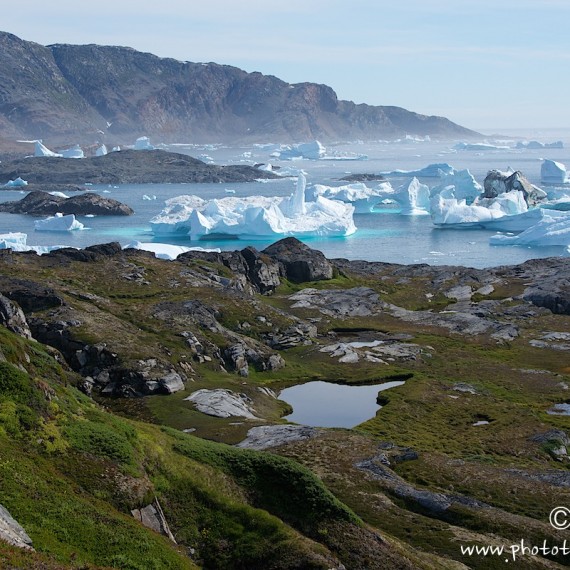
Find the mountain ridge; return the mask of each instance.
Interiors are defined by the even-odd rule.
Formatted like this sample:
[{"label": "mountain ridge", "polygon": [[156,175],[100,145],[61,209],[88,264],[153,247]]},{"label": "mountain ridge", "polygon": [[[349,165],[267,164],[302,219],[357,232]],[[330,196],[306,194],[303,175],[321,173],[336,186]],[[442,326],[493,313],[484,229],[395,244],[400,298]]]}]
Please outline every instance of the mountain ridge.
[{"label": "mountain ridge", "polygon": [[469,138],[479,135],[442,117],[421,115],[395,106],[373,106],[340,100],[330,86],[310,82],[290,84],[276,77],[216,63],[196,63],[161,57],[127,47],[117,46],[54,44],[47,46],[24,40],[6,32],[0,32],[0,46],[3,56],[0,66],[0,129],[6,138],[41,138],[62,142],[81,138],[81,142],[106,141],[128,142],[139,136],[146,135],[171,142],[242,142],[270,139],[288,143],[318,138],[324,140],[396,138],[407,134],[436,136],[442,138]]}]

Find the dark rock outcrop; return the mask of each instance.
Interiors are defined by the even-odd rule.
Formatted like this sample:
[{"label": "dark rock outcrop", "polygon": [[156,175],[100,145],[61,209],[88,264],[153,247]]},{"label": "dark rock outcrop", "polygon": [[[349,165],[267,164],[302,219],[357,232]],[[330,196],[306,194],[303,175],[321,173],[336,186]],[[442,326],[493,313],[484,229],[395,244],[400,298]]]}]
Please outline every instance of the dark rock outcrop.
[{"label": "dark rock outcrop", "polygon": [[394,106],[372,106],[339,100],[331,87],[312,83],[290,84],[273,76],[251,73],[226,65],[184,62],[140,52],[124,47],[88,45],[77,46],[58,44],[45,47],[7,33],[0,33],[0,50],[3,55],[0,65],[0,126],[4,134],[13,138],[37,138],[56,137],[67,145],[72,136],[75,143],[88,136],[90,141],[125,138],[130,142],[140,135],[154,136],[174,142],[186,142],[190,133],[193,141],[210,142],[246,140],[256,141],[266,137],[292,142],[318,138],[331,140],[363,138],[372,139],[401,136],[407,133],[454,138],[465,138],[478,135],[442,117],[421,115]]},{"label": "dark rock outcrop", "polygon": [[30,339],[33,337],[23,311],[17,304],[0,293],[0,324],[4,326],[9,330],[25,338]]},{"label": "dark rock outcrop", "polygon": [[39,191],[33,191],[18,201],[0,203],[0,212],[19,214],[26,214],[34,216],[45,216],[54,215],[59,212],[65,214],[73,214],[77,216],[94,215],[105,215],[126,216],[134,214],[130,207],[114,199],[106,198],[91,192],[66,198]]},{"label": "dark rock outcrop", "polygon": [[52,289],[30,280],[19,279],[0,275],[0,293],[18,304],[26,314],[36,311],[62,306],[64,302],[63,298]]},{"label": "dark rock outcrop", "polygon": [[333,266],[326,258],[322,252],[312,249],[294,237],[290,237],[281,240],[267,247],[262,253],[263,253],[279,262],[282,267],[282,275],[292,282],[299,283],[331,279],[334,274],[334,270]]},{"label": "dark rock outcrop", "polygon": [[352,182],[382,181],[385,180],[385,177],[379,174],[369,173],[354,173],[340,178],[339,180],[343,181]]}]

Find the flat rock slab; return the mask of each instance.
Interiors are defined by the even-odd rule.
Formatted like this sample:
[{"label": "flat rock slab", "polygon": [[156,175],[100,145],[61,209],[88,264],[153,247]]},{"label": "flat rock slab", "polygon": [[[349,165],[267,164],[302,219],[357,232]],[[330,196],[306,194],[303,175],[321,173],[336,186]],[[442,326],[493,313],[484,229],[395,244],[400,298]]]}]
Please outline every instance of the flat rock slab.
[{"label": "flat rock slab", "polygon": [[244,394],[239,394],[230,390],[224,389],[216,389],[212,390],[202,389],[193,393],[185,399],[194,403],[198,411],[213,416],[222,418],[235,417],[243,417],[251,419],[258,419],[253,413],[252,402],[250,398]]},{"label": "flat rock slab", "polygon": [[314,427],[299,425],[270,425],[268,426],[259,426],[252,428],[248,431],[247,438],[238,444],[237,447],[258,450],[264,450],[270,448],[277,447],[289,443],[309,439],[318,436],[322,430]]},{"label": "flat rock slab", "polygon": [[24,529],[10,514],[7,509],[0,505],[0,538],[8,543],[17,547],[28,549],[32,549],[32,541]]}]

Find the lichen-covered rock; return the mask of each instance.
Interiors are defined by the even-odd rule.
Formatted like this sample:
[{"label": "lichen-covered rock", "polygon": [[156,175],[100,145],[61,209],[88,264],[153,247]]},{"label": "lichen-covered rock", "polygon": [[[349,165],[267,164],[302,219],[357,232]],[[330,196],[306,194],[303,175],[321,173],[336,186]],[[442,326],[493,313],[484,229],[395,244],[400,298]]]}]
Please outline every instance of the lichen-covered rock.
[{"label": "lichen-covered rock", "polygon": [[11,331],[30,340],[33,337],[23,311],[17,304],[0,293],[0,323]]},{"label": "lichen-covered rock", "polygon": [[250,429],[247,434],[247,438],[237,444],[237,447],[259,450],[263,450],[293,442],[317,437],[322,430],[314,427],[300,425],[272,425],[268,426],[258,426]]},{"label": "lichen-covered rock", "polygon": [[32,545],[32,541],[24,529],[11,515],[6,508],[0,505],[0,538],[10,544],[21,548],[33,550]]},{"label": "lichen-covered rock", "polygon": [[208,415],[224,418],[233,417],[243,417],[251,419],[256,419],[253,408],[251,407],[252,401],[247,395],[238,393],[225,389],[216,389],[212,390],[202,389],[193,393],[184,400],[194,402],[199,411]]}]

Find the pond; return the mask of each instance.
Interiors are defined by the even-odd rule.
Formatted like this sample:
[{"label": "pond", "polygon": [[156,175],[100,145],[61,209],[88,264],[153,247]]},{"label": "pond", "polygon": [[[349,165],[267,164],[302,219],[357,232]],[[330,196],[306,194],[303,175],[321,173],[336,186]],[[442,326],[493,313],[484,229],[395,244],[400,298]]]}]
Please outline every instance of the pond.
[{"label": "pond", "polygon": [[377,402],[377,397],[379,392],[404,384],[404,381],[395,381],[372,385],[344,385],[321,381],[314,381],[281,390],[279,398],[293,406],[293,413],[284,418],[291,422],[318,427],[338,427],[351,428],[375,416],[380,407]]}]

